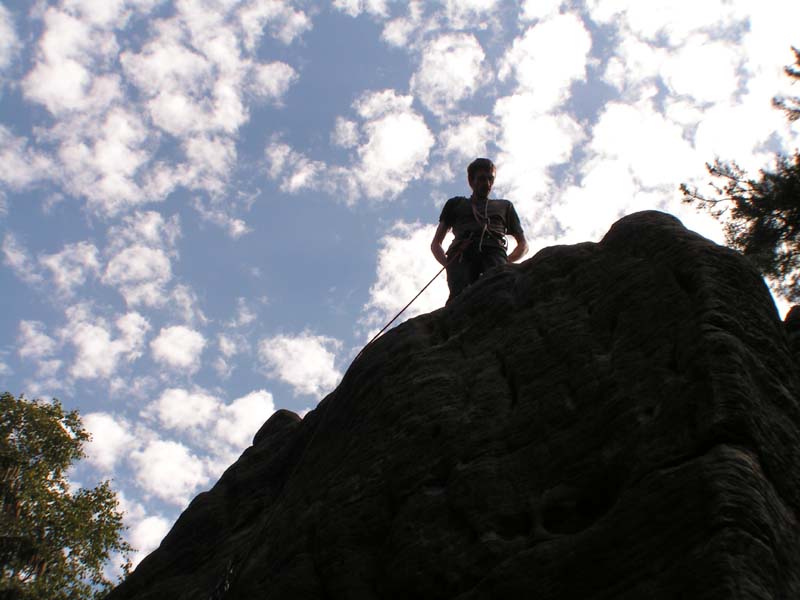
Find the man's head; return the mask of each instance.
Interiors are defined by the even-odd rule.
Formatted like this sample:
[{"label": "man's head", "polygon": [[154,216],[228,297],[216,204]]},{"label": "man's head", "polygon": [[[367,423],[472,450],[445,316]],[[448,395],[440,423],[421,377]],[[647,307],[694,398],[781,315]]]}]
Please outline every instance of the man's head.
[{"label": "man's head", "polygon": [[487,198],[494,182],[496,169],[492,161],[487,158],[477,158],[467,167],[468,179],[468,183],[473,191],[473,195],[483,199]]}]

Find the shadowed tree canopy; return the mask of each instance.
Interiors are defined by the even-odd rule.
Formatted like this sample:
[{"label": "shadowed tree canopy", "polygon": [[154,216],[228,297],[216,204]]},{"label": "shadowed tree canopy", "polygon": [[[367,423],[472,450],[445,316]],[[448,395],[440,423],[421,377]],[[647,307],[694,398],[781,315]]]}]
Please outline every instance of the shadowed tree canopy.
[{"label": "shadowed tree canopy", "polygon": [[2,600],[73,600],[103,597],[111,586],[102,569],[114,551],[127,555],[131,549],[121,537],[123,525],[115,493],[107,481],[92,489],[72,490],[66,475],[67,468],[84,456],[82,445],[90,438],[76,411],[65,412],[58,401],[25,400],[4,392],[0,397],[0,589]]},{"label": "shadowed tree canopy", "polygon": [[[800,181],[800,154],[796,150],[793,156],[777,155],[774,170],[761,170],[756,178],[749,177],[735,162],[717,160],[706,167],[715,180],[711,184],[715,192],[714,196],[706,196],[684,184],[680,185],[686,203],[696,203],[699,208],[709,210],[713,216],[724,222],[726,243],[749,258],[762,274],[769,278],[777,292],[793,303],[800,303]],[[785,112],[790,122],[800,118],[800,96],[773,98],[773,104]],[[785,68],[786,74],[795,81],[800,81],[800,50],[793,48],[795,64]]]}]

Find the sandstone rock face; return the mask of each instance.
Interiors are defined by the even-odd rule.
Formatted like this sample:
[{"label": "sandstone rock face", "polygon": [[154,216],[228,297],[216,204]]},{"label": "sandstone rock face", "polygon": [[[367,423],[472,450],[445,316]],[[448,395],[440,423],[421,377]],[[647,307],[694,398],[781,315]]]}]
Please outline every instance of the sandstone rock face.
[{"label": "sandstone rock face", "polygon": [[522,264],[503,267],[486,276],[447,307],[407,322],[375,341],[351,367],[338,388],[302,421],[287,410],[276,413],[211,491],[198,495],[162,543],[109,598],[113,599],[405,599],[409,598],[664,599],[800,599],[800,446],[797,367],[784,326],[760,277],[741,257],[686,230],[674,217],[647,211],[619,220],[601,242],[548,248]]}]

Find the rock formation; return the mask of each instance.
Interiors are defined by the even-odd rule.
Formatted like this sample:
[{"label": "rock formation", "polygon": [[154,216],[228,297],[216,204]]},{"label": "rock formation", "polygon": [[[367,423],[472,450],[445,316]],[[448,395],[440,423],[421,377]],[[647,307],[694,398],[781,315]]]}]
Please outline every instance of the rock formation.
[{"label": "rock formation", "polygon": [[800,598],[800,418],[797,367],[789,339],[763,281],[742,257],[685,229],[678,220],[660,212],[632,214],[616,223],[601,242],[547,248],[520,265],[509,265],[492,272],[446,307],[404,323],[374,342],[351,367],[336,390],[303,420],[286,410],[275,413],[256,435],[253,443],[212,489],[193,501],[161,544],[109,598],[113,600],[505,598],[568,599],[779,599]]}]

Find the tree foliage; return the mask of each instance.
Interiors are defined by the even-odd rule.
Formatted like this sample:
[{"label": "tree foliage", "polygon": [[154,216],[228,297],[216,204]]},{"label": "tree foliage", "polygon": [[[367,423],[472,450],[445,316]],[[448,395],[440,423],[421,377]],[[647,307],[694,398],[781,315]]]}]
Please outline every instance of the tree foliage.
[{"label": "tree foliage", "polygon": [[[793,303],[800,303],[800,179],[800,153],[796,152],[791,156],[780,155],[776,157],[774,170],[761,170],[756,178],[749,177],[735,162],[718,160],[705,166],[714,179],[711,185],[715,192],[715,196],[706,196],[684,184],[680,186],[686,203],[696,203],[699,208],[708,210],[724,224],[726,243],[749,258],[760,271],[771,280],[777,292]],[[773,99],[773,105],[785,111],[790,122],[800,118],[800,97],[783,97]],[[800,81],[800,50],[793,48],[796,64],[785,69],[786,74],[796,81]]]},{"label": "tree foliage", "polygon": [[65,412],[59,402],[30,401],[4,392],[0,397],[0,502],[0,600],[73,600],[103,597],[112,584],[103,573],[104,565],[115,551],[127,556],[131,549],[121,536],[124,528],[115,493],[106,481],[92,489],[72,490],[66,476],[67,468],[84,456],[83,445],[89,438],[76,411]]}]

